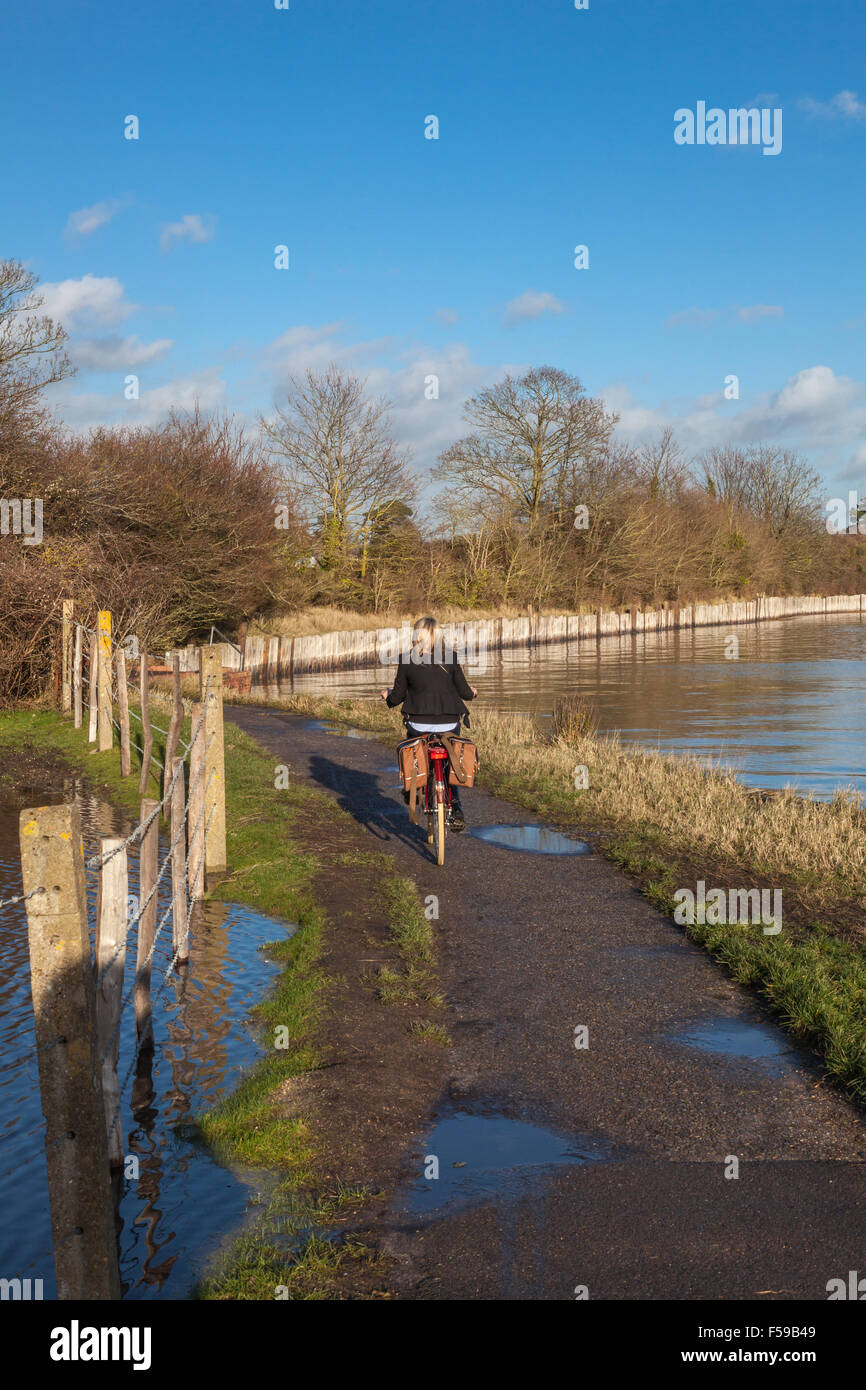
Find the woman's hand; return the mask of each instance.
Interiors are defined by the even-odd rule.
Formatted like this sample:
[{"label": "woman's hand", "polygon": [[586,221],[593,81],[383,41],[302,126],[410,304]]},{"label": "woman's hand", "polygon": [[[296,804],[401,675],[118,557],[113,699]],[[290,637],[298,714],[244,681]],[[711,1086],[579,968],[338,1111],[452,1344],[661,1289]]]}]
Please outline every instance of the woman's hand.
[{"label": "woman's hand", "polygon": [[386,699],[390,692],[386,689],[380,691],[381,698]]},{"label": "woman's hand", "polygon": [[472,694],[474,698],[478,696],[478,692],[476,688],[470,685],[470,688],[472,692]]}]

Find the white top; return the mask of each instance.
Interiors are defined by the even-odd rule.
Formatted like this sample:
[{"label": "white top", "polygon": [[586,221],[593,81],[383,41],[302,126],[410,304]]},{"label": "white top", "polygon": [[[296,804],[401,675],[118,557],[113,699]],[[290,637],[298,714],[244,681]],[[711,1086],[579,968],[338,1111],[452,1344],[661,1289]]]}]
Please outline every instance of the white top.
[{"label": "white top", "polygon": [[409,723],[412,728],[421,732],[445,732],[453,729],[458,721],[456,719],[445,723],[435,723],[417,722],[409,717]]}]

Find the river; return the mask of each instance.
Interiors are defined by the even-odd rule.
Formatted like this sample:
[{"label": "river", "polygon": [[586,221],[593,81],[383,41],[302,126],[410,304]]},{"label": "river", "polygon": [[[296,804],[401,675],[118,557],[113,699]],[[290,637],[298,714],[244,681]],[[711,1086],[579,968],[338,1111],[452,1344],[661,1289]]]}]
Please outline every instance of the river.
[{"label": "river", "polygon": [[[866,794],[866,625],[858,617],[844,614],[774,620],[758,624],[706,628],[489,653],[486,665],[467,671],[483,703],[502,710],[529,712],[549,722],[556,698],[577,691],[594,705],[601,733],[618,732],[624,742],[698,757],[706,763],[733,767],[747,785],[779,789],[789,783],[802,793],[830,800],[838,787],[852,787]],[[393,666],[300,676],[258,688],[271,698],[301,692],[370,699],[392,679]]]}]

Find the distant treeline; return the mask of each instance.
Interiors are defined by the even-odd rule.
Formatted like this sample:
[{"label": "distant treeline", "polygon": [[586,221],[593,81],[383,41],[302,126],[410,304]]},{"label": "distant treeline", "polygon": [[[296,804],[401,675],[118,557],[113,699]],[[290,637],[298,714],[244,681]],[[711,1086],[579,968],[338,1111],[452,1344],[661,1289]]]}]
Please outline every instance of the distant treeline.
[{"label": "distant treeline", "polygon": [[826,498],[820,477],[797,452],[768,445],[716,448],[695,459],[685,458],[669,428],[650,444],[632,447],[616,437],[617,416],[586,394],[579,380],[550,366],[509,377],[466,402],[467,433],[442,453],[433,474],[439,490],[423,515],[417,501],[424,484],[392,437],[389,402],[367,396],[364,381],[333,367],[291,380],[280,408],[252,428],[229,416],[175,415],[156,427],[99,429],[78,437],[62,427],[42,408],[43,389],[70,374],[62,328],[41,314],[35,279],[19,262],[0,262],[0,500],[42,499],[42,538],[0,535],[0,701],[31,697],[43,690],[50,671],[61,597],[75,597],[81,616],[109,607],[119,636],[133,632],[153,651],[207,634],[212,622],[229,631],[257,614],[323,603],[380,615],[441,607],[491,610],[524,605],[552,609],[750,597],[757,593],[837,593],[866,591],[866,537],[826,530]]}]

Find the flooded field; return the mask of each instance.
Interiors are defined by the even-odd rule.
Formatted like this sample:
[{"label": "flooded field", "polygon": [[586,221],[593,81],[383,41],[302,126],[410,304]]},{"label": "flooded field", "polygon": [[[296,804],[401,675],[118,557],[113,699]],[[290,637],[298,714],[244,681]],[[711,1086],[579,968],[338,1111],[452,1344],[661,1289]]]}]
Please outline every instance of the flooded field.
[{"label": "flooded field", "polygon": [[[707,628],[489,653],[486,666],[468,669],[482,702],[498,709],[528,712],[548,721],[557,697],[577,692],[595,705],[601,732],[618,731],[625,742],[697,756],[709,763],[734,767],[747,785],[778,788],[792,782],[802,792],[830,799],[838,786],[852,786],[866,793],[866,624],[851,615],[784,619],[760,624]],[[307,692],[373,700],[392,677],[394,668],[386,667],[306,675],[259,689],[270,697]]]},{"label": "flooded field", "polygon": [[[243,1220],[253,1190],[213,1160],[195,1140],[193,1118],[230,1092],[261,1052],[245,1021],[251,1007],[261,1000],[278,969],[259,949],[292,930],[247,908],[212,901],[192,923],[189,964],[164,977],[172,956],[170,926],[158,939],[153,965],[155,1051],[148,1061],[142,1055],[122,1099],[123,1148],[129,1170],[138,1169],[138,1177],[114,1177],[121,1278],[127,1299],[184,1298],[189,1294],[210,1255]],[[45,1299],[56,1298],[42,1117],[29,977],[27,927],[23,904],[0,914],[0,1211],[0,1268],[6,1277],[42,1279]],[[128,834],[132,826],[119,811],[91,796],[83,782],[71,776],[57,785],[55,797],[0,791],[0,900],[20,892],[18,814],[21,806],[76,799],[81,809],[86,856],[97,851],[99,836]],[[122,1084],[135,1055],[135,1027],[132,1009],[125,1009],[121,1033],[119,1077]],[[168,872],[159,887],[159,917],[171,899]],[[137,894],[137,855],[129,855],[129,893]],[[96,874],[87,874],[93,933]],[[134,940],[127,955],[125,991],[131,986]]]}]

